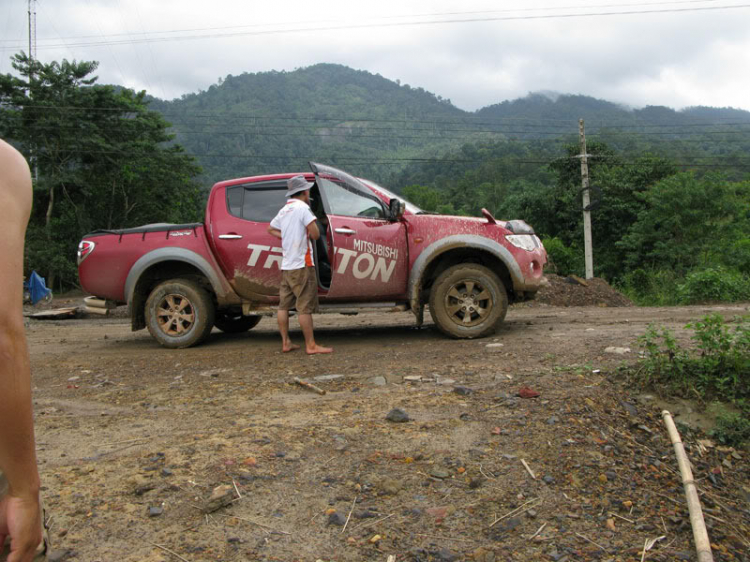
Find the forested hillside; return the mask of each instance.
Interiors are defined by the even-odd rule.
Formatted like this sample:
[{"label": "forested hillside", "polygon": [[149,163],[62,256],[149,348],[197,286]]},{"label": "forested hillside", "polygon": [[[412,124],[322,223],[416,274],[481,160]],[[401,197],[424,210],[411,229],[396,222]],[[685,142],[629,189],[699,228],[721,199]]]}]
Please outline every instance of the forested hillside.
[{"label": "forested hillside", "polygon": [[307,161],[314,160],[337,164],[358,173],[382,179],[385,168],[377,163],[384,160],[391,164],[427,154],[437,155],[458,144],[450,124],[464,118],[467,114],[441,98],[422,89],[398,84],[380,76],[331,64],[320,64],[291,72],[269,72],[227,77],[203,92],[188,95],[171,102],[153,100],[150,107],[162,113],[172,124],[177,141],[198,158],[204,169],[208,184],[222,179],[287,170],[307,170]]},{"label": "forested hillside", "polygon": [[57,287],[75,284],[75,246],[83,233],[100,228],[120,228],[150,222],[199,220],[206,191],[217,180],[273,172],[306,170],[308,159],[330,163],[387,185],[429,211],[476,215],[484,206],[500,218],[524,219],[536,228],[560,273],[583,273],[579,118],[585,119],[591,182],[595,274],[620,284],[644,302],[689,302],[709,297],[717,300],[750,299],[750,111],[699,107],[680,111],[658,106],[634,110],[585,96],[534,94],[467,113],[432,93],[338,65],[323,64],[293,71],[229,76],[207,90],[168,102],[118,87],[96,85],[95,62],[41,64],[20,53],[12,62],[19,75],[0,75],[0,135],[18,146],[35,165],[35,207],[27,239],[27,270],[38,269]]},{"label": "forested hillside", "polygon": [[[207,185],[222,179],[285,170],[304,170],[309,159],[337,164],[361,175],[389,184],[396,189],[417,181],[433,185],[480,164],[482,148],[463,147],[467,145],[492,146],[493,153],[506,153],[508,157],[545,164],[563,152],[564,143],[578,138],[578,119],[584,118],[589,139],[603,141],[618,150],[633,154],[648,152],[677,158],[686,165],[734,167],[735,172],[748,162],[746,155],[750,149],[750,111],[696,107],[682,111],[657,106],[633,110],[609,102],[579,95],[531,94],[523,98],[491,105],[476,112],[463,111],[438,95],[365,72],[334,64],[321,64],[289,72],[270,72],[229,76],[204,91],[169,102],[153,99],[150,108],[161,112],[172,125],[177,141],[199,160],[204,170],[203,182]],[[524,165],[524,177],[530,170]]]}]

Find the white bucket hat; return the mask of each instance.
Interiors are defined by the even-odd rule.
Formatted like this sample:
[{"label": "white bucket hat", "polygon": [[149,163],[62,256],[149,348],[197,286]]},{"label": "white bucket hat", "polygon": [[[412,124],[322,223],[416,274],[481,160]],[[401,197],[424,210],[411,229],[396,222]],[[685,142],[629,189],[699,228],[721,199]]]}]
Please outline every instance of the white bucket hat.
[{"label": "white bucket hat", "polygon": [[314,184],[307,181],[303,175],[299,175],[291,178],[287,181],[287,186],[288,190],[286,193],[286,198],[290,198],[295,195],[301,192],[309,190],[313,187]]}]

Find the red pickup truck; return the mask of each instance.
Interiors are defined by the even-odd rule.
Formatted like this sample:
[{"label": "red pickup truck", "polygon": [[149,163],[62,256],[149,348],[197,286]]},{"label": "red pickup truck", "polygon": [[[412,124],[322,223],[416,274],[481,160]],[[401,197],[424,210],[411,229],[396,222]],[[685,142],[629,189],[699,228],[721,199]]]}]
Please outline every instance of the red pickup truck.
[{"label": "red pickup truck", "polygon": [[[497,221],[484,209],[482,219],[428,214],[376,184],[325,165],[310,163],[312,173],[304,174],[313,185],[311,207],[318,219],[321,235],[314,248],[322,312],[356,313],[368,309],[395,311],[412,310],[420,326],[426,304],[438,329],[455,338],[472,338],[490,335],[505,317],[509,303],[532,298],[542,284],[546,253],[538,237],[524,221]],[[85,236],[79,244],[78,265],[82,288],[109,305],[128,303],[134,331],[145,328],[164,346],[174,348],[190,347],[205,339],[214,326],[227,333],[249,330],[277,306],[280,280],[281,249],[279,240],[266,233],[270,221],[285,203],[286,179],[298,174],[289,173],[221,181],[213,186],[208,200],[204,224],[156,224],[121,230],[96,231]]]}]

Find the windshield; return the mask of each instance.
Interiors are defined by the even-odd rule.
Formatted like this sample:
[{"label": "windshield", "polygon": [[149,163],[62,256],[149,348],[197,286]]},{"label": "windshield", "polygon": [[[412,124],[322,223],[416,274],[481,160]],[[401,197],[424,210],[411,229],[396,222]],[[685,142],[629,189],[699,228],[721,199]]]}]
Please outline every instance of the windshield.
[{"label": "windshield", "polygon": [[388,197],[390,199],[395,198],[406,204],[406,209],[409,213],[414,214],[424,213],[424,211],[415,205],[406,200],[402,197],[379,185],[369,180],[365,180],[368,184]]}]

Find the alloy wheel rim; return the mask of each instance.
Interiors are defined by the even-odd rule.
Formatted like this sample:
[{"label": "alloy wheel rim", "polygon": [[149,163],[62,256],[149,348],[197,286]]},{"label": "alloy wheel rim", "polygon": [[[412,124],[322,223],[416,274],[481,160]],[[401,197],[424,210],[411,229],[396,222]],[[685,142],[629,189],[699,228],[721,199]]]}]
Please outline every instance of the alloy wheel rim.
[{"label": "alloy wheel rim", "polygon": [[160,330],[165,334],[172,337],[177,337],[185,335],[191,330],[195,323],[196,315],[195,310],[191,302],[184,295],[174,294],[168,294],[162,298],[157,307],[156,317]]},{"label": "alloy wheel rim", "polygon": [[453,284],[447,292],[444,301],[445,309],[452,322],[461,327],[474,327],[485,321],[490,315],[494,307],[493,299],[489,290],[476,280],[462,280]]}]

